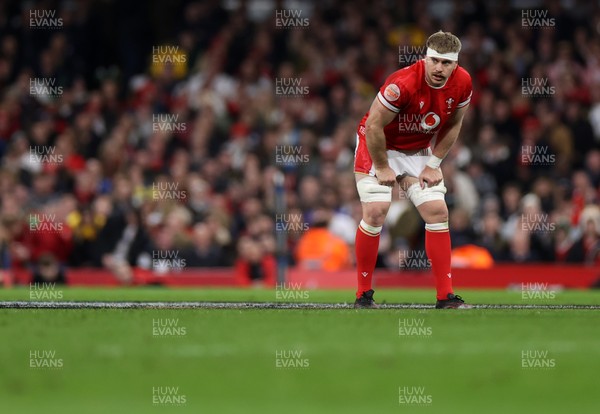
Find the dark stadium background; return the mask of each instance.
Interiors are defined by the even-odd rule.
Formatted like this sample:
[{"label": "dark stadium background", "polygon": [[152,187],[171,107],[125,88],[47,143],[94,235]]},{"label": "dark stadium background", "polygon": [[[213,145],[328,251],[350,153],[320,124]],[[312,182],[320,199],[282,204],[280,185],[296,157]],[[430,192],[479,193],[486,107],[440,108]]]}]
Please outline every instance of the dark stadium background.
[{"label": "dark stadium background", "polygon": [[[31,279],[58,282],[76,268],[102,268],[124,283],[140,283],[183,270],[225,267],[239,285],[261,280],[273,285],[277,267],[352,271],[353,237],[361,213],[352,170],[356,127],[387,75],[417,58],[428,35],[440,29],[459,35],[463,45],[459,63],[472,74],[474,93],[458,142],[443,164],[453,246],[470,267],[476,256],[489,265],[483,246],[496,263],[571,263],[583,266],[600,265],[600,7],[598,1],[308,1],[283,2],[233,1],[0,1],[0,242],[4,284]],[[423,224],[401,195],[383,234],[378,266],[393,271],[404,266],[399,258],[411,258],[416,270],[422,270]],[[311,249],[297,249],[312,230],[328,228],[317,239],[336,247],[336,257],[316,260]]]}]

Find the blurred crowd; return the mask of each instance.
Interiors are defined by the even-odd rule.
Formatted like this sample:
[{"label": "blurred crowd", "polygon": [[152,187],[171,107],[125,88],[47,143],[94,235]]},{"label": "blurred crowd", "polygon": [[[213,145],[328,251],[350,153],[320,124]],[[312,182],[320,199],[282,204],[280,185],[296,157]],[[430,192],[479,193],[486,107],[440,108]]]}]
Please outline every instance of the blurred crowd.
[{"label": "blurred crowd", "polygon": [[[48,262],[71,267],[105,267],[127,282],[136,268],[160,272],[170,268],[235,266],[244,281],[273,280],[278,253],[288,265],[330,270],[352,267],[354,234],[362,213],[353,175],[353,157],[357,126],[387,76],[407,62],[407,46],[422,47],[428,35],[442,28],[459,36],[463,45],[459,63],[472,74],[474,93],[458,142],[442,165],[446,185],[453,247],[483,247],[495,261],[600,263],[600,8],[595,1],[517,1],[315,1],[207,1],[157,2],[34,1],[22,2],[0,1],[0,262],[3,268],[34,268]],[[397,270],[406,251],[423,251],[424,225],[402,192],[397,191],[383,234],[378,265]],[[30,10],[55,10],[61,27],[30,27]],[[521,8],[545,10],[550,20],[533,28],[523,23]],[[55,89],[32,88],[32,79],[55,82]],[[281,20],[281,10],[296,10],[296,19]],[[300,87],[287,89],[289,79]],[[532,81],[545,87],[531,90]]]}]

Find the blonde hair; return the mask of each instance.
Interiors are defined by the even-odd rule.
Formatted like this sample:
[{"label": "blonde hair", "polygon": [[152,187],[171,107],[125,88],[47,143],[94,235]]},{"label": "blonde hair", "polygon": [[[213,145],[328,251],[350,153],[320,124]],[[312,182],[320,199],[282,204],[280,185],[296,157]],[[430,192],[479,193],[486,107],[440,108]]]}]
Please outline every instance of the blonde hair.
[{"label": "blonde hair", "polygon": [[581,229],[585,232],[587,226],[590,220],[594,225],[596,233],[600,234],[600,207],[593,205],[587,205],[582,211],[580,215],[579,226],[580,224]]},{"label": "blonde hair", "polygon": [[441,54],[448,53],[456,53],[460,52],[462,46],[460,40],[456,36],[449,32],[444,32],[440,30],[429,37],[426,42],[426,46],[432,49]]}]

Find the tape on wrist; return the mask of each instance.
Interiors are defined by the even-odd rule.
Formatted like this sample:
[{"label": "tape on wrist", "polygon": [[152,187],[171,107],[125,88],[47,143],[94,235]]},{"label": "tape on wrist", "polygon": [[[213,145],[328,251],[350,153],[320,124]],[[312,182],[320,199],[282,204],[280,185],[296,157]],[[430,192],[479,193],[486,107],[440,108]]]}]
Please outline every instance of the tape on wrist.
[{"label": "tape on wrist", "polygon": [[426,165],[434,169],[440,168],[441,163],[443,159],[439,158],[434,155],[431,155],[431,156],[427,162]]}]

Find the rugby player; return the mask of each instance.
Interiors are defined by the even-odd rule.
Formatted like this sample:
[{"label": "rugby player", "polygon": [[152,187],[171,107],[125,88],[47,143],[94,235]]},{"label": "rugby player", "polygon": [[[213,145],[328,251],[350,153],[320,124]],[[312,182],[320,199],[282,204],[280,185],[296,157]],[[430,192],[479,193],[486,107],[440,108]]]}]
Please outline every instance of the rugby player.
[{"label": "rugby player", "polygon": [[437,297],[436,308],[471,308],[452,290],[451,257],[451,245],[448,221],[448,209],[444,199],[446,191],[440,165],[457,139],[472,95],[472,83],[469,73],[457,64],[461,41],[452,33],[439,31],[428,38],[425,58],[390,75],[381,87],[368,112],[358,126],[354,166],[358,192],[362,206],[362,219],[357,230],[355,242],[358,286],[355,307],[366,308],[376,307],[373,297],[372,279],[377,257],[381,230],[392,199],[392,188],[396,182],[415,206],[425,223],[425,248],[435,279]]}]

